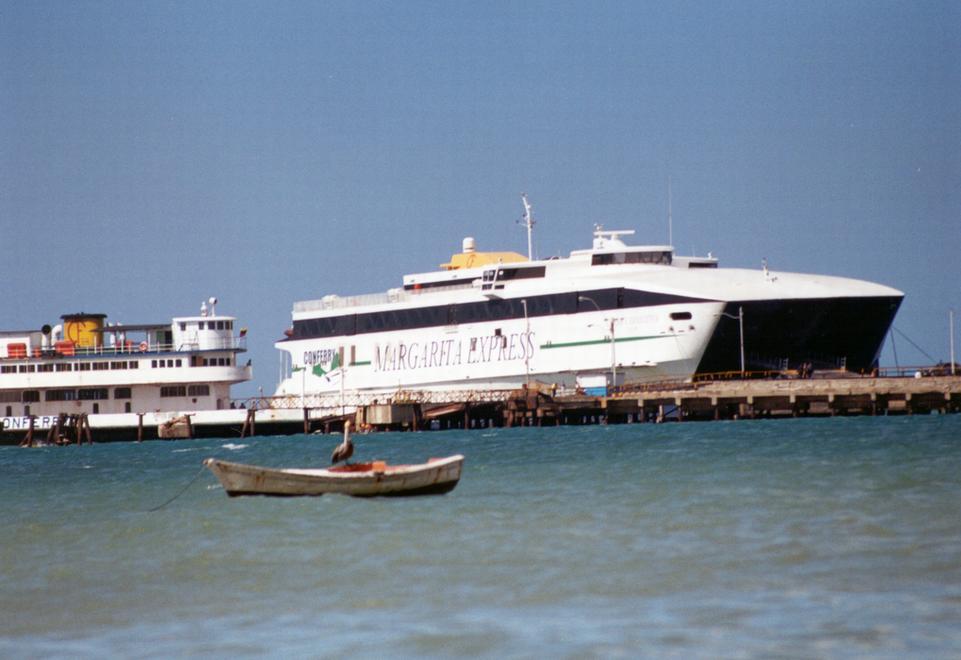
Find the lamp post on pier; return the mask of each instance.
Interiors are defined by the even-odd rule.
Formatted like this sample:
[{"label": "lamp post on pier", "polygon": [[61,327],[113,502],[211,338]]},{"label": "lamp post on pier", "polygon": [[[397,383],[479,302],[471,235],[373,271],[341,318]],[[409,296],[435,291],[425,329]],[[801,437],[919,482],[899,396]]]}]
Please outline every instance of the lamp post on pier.
[{"label": "lamp post on pier", "polygon": [[740,356],[740,369],[742,377],[743,377],[746,371],[744,341],[743,310],[743,306],[739,306],[737,316],[723,312],[720,315],[732,319],[737,319],[739,322],[739,334]]}]

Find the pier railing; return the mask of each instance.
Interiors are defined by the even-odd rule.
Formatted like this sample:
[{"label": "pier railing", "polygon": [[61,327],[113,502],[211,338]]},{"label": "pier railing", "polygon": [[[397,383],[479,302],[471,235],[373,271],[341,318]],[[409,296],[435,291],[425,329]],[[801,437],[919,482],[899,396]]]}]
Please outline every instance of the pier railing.
[{"label": "pier railing", "polygon": [[398,390],[389,394],[348,391],[342,393],[252,397],[244,399],[235,399],[233,403],[234,407],[261,409],[299,409],[303,408],[324,409],[352,408],[376,404],[402,404],[495,403],[507,401],[518,390],[493,389],[491,390],[450,390],[440,391],[418,390]]},{"label": "pier railing", "polygon": [[[358,407],[376,404],[403,404],[502,403],[517,397],[522,390],[515,389],[427,390],[400,389],[389,393],[374,393],[346,390],[340,393],[253,397],[233,400],[233,406],[258,409],[303,409],[351,410]],[[610,389],[606,398],[628,398],[649,392],[697,390],[699,386],[725,382],[782,380],[793,381],[844,379],[927,377],[950,375],[950,364],[921,367],[883,368],[872,374],[861,374],[839,370],[821,371],[804,374],[796,370],[739,372],[734,371],[698,374],[693,379],[665,379],[657,382],[627,383]],[[553,387],[540,383],[531,383],[531,390],[557,398],[577,396],[583,393],[576,388]]]}]

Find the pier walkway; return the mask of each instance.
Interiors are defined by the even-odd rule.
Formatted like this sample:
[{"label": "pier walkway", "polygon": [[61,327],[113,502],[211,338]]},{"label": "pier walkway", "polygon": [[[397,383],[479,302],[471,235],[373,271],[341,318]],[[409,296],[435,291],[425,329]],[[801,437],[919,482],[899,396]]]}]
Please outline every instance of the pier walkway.
[{"label": "pier walkway", "polygon": [[[819,374],[812,378],[778,377],[628,385],[601,396],[540,385],[516,390],[483,390],[435,392],[399,391],[392,396],[366,397],[359,395],[312,397],[262,397],[239,402],[230,410],[83,416],[85,441],[166,439],[340,432],[348,419],[365,431],[463,429],[495,427],[631,423],[849,415],[906,415],[961,412],[961,375],[920,375],[916,377],[866,377],[843,373]],[[5,418],[0,434],[0,443],[33,445],[35,441],[60,442],[61,429],[69,427],[61,416]],[[82,441],[76,430],[70,440]]]}]

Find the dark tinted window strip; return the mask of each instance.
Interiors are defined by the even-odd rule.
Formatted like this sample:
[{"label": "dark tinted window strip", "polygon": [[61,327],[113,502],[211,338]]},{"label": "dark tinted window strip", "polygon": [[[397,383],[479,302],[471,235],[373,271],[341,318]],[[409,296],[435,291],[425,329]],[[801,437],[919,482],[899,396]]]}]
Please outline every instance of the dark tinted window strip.
[{"label": "dark tinted window strip", "polygon": [[593,255],[592,260],[592,265],[633,264],[641,263],[670,265],[672,262],[672,255],[670,251],[656,251],[654,252],[603,253]]},{"label": "dark tinted window strip", "polygon": [[474,277],[470,278],[442,281],[407,284],[404,285],[404,290],[420,290],[441,287],[460,285],[466,285],[471,283],[478,278]]},{"label": "dark tinted window strip", "polygon": [[[495,299],[487,301],[397,310],[300,320],[293,323],[293,340],[405,330],[459,324],[487,322],[525,318],[523,299]],[[527,298],[527,316],[531,318],[545,316],[626,308],[634,308],[669,304],[706,302],[702,299],[619,288],[533,296]]]},{"label": "dark tinted window strip", "polygon": [[538,278],[544,278],[546,271],[546,267],[542,266],[538,267],[519,268],[509,269],[500,269],[497,275],[497,281]]}]

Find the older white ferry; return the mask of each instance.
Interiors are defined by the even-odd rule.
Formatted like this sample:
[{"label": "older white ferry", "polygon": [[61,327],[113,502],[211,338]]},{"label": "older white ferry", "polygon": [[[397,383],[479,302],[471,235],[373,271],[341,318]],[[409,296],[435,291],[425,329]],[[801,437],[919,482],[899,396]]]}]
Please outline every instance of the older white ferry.
[{"label": "older white ferry", "polygon": [[[293,304],[292,326],[276,345],[287,357],[277,395],[285,397],[361,392],[374,395],[402,390],[470,390],[514,388],[535,382],[558,387],[602,388],[625,383],[691,378],[696,372],[741,371],[808,367],[865,370],[876,365],[883,340],[904,294],[888,287],[854,279],[756,270],[719,268],[714,257],[678,257],[668,245],[629,246],[623,238],[635,232],[596,229],[592,248],[572,251],[569,257],[537,260],[512,252],[478,252],[471,237],[440,271],[403,276],[403,287],[381,294],[347,297],[333,295]],[[526,201],[528,232],[533,224]]]},{"label": "older white ferry", "polygon": [[0,409],[3,431],[14,432],[28,428],[32,416],[35,428],[48,428],[59,414],[86,414],[96,420],[93,425],[128,429],[142,422],[142,416],[149,413],[152,424],[166,415],[229,409],[231,385],[251,379],[252,367],[240,357],[246,350],[246,330],[238,327],[235,317],[216,314],[216,298],[203,302],[199,315],[178,317],[167,323],[145,324],[108,323],[104,314],[79,313],[63,315],[59,324],[29,330],[0,332]]}]

